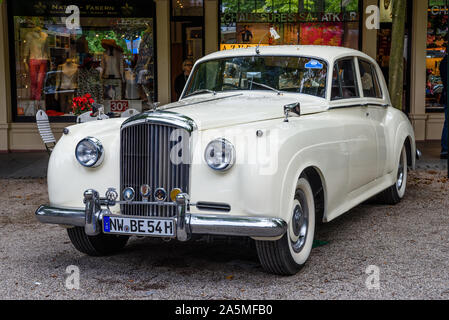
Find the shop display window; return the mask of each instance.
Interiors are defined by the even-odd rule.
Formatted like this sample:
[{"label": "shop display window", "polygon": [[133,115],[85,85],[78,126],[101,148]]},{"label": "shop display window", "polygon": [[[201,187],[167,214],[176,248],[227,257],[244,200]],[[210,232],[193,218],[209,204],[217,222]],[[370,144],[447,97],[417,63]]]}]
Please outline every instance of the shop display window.
[{"label": "shop display window", "polygon": [[16,92],[13,96],[15,107],[14,114],[17,120],[33,117],[39,109],[44,110],[53,119],[59,118],[71,121],[69,117],[77,116],[81,110],[74,108],[74,98],[88,96],[91,102],[103,106],[106,113],[113,112],[122,112],[129,108],[144,110],[155,100],[155,64],[153,6],[151,1],[109,1],[106,6],[105,2],[79,0],[64,4],[64,1],[51,2],[27,1],[12,1],[10,15],[11,37],[14,41],[13,54],[15,61],[15,72],[13,72],[13,88]]},{"label": "shop display window", "polygon": [[[222,0],[220,11],[221,26],[220,43],[220,50],[261,45],[321,45],[342,46],[359,49],[359,0],[354,0],[343,2],[339,0],[289,0],[285,1],[273,0]],[[277,40],[270,36],[268,32],[272,26],[281,37]]]},{"label": "shop display window", "polygon": [[443,89],[443,85],[440,72],[439,66],[444,57],[447,53],[448,33],[448,22],[449,0],[430,0],[428,10],[427,46],[426,63],[426,112],[443,112],[444,108],[441,97]]}]

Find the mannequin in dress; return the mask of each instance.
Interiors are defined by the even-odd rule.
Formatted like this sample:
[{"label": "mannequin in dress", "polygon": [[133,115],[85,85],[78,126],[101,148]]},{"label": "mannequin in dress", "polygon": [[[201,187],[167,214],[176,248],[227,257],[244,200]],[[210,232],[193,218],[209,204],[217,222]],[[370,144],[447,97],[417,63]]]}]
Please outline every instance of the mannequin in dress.
[{"label": "mannequin in dress", "polygon": [[79,66],[75,63],[75,59],[71,58],[68,58],[65,63],[58,66],[58,72],[56,80],[56,88],[57,92],[55,98],[60,102],[61,112],[68,113],[71,111],[71,106],[74,95],[74,93],[78,86],[78,72]]},{"label": "mannequin in dress", "polygon": [[123,49],[116,44],[115,40],[109,39],[105,39],[102,41],[102,45],[105,50],[102,59],[101,64],[102,72],[101,76],[105,79],[121,79],[124,83],[124,66]]},{"label": "mannequin in dress", "polygon": [[43,84],[47,70],[47,65],[50,57],[48,42],[48,34],[43,31],[40,26],[36,26],[31,31],[26,34],[24,44],[24,55],[25,70],[30,73],[31,96],[31,100],[41,100],[41,96],[43,87]]}]

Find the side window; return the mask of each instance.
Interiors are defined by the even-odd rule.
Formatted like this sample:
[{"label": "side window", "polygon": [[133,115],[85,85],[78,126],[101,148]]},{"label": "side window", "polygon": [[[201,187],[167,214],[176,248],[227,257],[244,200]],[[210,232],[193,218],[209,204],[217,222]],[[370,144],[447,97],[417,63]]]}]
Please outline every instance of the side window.
[{"label": "side window", "polygon": [[364,97],[378,98],[382,98],[382,94],[379,83],[377,75],[375,70],[371,63],[364,61],[359,59],[359,66]]},{"label": "side window", "polygon": [[332,94],[331,99],[334,100],[342,99],[355,98],[360,97],[354,65],[354,59],[350,58],[337,61],[334,67],[333,77],[332,84]]}]

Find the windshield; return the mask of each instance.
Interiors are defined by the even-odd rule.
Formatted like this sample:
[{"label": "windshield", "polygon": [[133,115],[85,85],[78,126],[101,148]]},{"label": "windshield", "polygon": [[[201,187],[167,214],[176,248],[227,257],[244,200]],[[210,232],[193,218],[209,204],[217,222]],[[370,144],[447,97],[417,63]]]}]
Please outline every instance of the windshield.
[{"label": "windshield", "polygon": [[195,67],[194,73],[187,86],[184,97],[202,93],[214,93],[228,91],[251,90],[268,90],[306,94],[315,96],[325,98],[326,92],[327,63],[322,60],[312,58],[304,57],[268,56],[251,56],[247,57],[233,57],[207,61],[204,62]]}]

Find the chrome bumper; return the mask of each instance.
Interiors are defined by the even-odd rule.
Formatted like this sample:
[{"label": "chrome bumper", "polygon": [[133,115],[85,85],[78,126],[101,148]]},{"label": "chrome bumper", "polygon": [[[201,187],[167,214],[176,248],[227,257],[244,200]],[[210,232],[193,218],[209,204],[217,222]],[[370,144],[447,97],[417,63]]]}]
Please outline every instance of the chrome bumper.
[{"label": "chrome bumper", "polygon": [[[234,216],[229,215],[199,214],[188,213],[188,208],[195,205],[189,203],[188,196],[184,194],[177,197],[177,201],[168,205],[173,205],[177,207],[177,214],[174,218],[176,222],[176,238],[181,241],[186,241],[190,239],[192,234],[215,235],[259,237],[259,238],[283,236],[287,229],[287,225],[284,220],[276,218],[256,217]],[[85,210],[77,209],[65,209],[47,206],[43,205],[38,208],[35,214],[38,221],[44,223],[71,226],[84,227],[87,235],[94,236],[102,233],[102,219],[104,215],[111,215],[109,207],[116,204],[124,203],[126,202],[114,201],[98,197],[98,193],[92,189],[85,192],[85,201],[86,206]],[[147,204],[158,204],[153,202],[147,202]],[[104,210],[102,206],[108,207]],[[167,205],[167,203],[161,204],[158,205]]]}]

